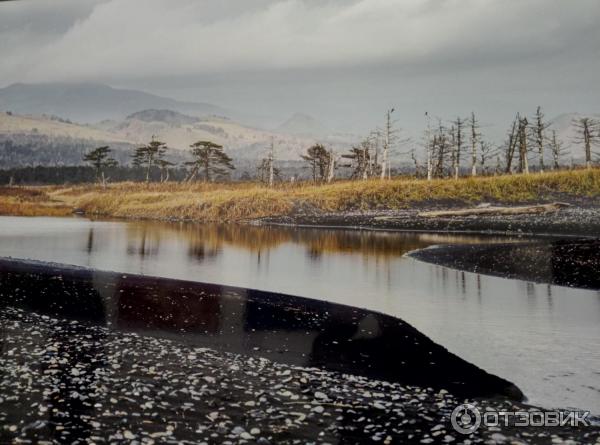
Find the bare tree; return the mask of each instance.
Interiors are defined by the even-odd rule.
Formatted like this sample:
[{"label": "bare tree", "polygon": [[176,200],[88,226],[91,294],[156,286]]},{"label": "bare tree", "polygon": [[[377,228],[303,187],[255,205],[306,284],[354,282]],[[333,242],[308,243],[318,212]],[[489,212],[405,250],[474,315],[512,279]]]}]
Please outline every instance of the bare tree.
[{"label": "bare tree", "polygon": [[560,168],[561,157],[565,155],[565,150],[562,142],[557,139],[556,132],[555,130],[552,130],[552,136],[550,142],[550,148],[552,153],[553,161],[553,168],[556,170]]},{"label": "bare tree", "polygon": [[347,159],[351,159],[351,163],[344,166],[353,168],[351,178],[367,180],[370,175],[371,157],[371,151],[370,153],[371,145],[369,138],[363,140],[359,146],[352,147],[349,154],[344,154],[340,157]]},{"label": "bare tree", "polygon": [[599,145],[600,141],[600,122],[594,119],[583,117],[573,122],[577,132],[575,139],[576,143],[584,145],[586,167],[591,169],[592,163],[592,147]]},{"label": "bare tree", "polygon": [[421,176],[421,166],[418,159],[416,155],[416,151],[413,147],[410,151],[410,156],[413,162],[415,170],[415,177],[418,178]]},{"label": "bare tree", "polygon": [[495,146],[490,143],[483,140],[478,141],[480,145],[479,154],[479,162],[481,173],[485,175],[488,171],[487,162],[492,158],[497,155],[498,150]]},{"label": "bare tree", "polygon": [[162,158],[161,158],[156,161],[156,165],[159,167],[160,171],[160,182],[166,182],[169,180],[170,174],[170,168],[176,165],[172,162]]},{"label": "bare tree", "polygon": [[472,112],[469,121],[470,130],[471,154],[471,175],[476,177],[477,173],[477,148],[480,137],[479,128],[479,124],[475,116],[475,112]]},{"label": "bare tree", "polygon": [[374,129],[370,134],[365,140],[361,142],[361,145],[366,142],[368,144],[369,154],[370,159],[368,169],[368,177],[380,175],[381,166],[379,162],[379,153],[381,144],[382,134],[379,129]]},{"label": "bare tree", "polygon": [[541,110],[541,106],[538,106],[536,112],[535,117],[535,121],[532,129],[533,131],[533,140],[534,144],[537,149],[539,158],[539,169],[541,173],[545,170],[544,153],[544,145],[546,140],[545,135],[545,131],[550,125],[544,121],[544,115]]},{"label": "bare tree", "polygon": [[528,140],[527,135],[528,121],[526,117],[522,118],[519,118],[518,135],[519,159],[519,172],[529,174],[528,151]]},{"label": "bare tree", "polygon": [[454,179],[458,179],[460,172],[461,154],[463,150],[463,144],[464,140],[463,136],[464,122],[463,118],[458,117],[453,123],[454,127],[453,138],[453,153],[452,157],[453,163],[453,171]]},{"label": "bare tree", "polygon": [[273,187],[274,183],[274,167],[275,155],[274,142],[273,138],[271,138],[270,151],[268,159],[269,173],[269,187]]},{"label": "bare tree", "polygon": [[257,177],[259,181],[263,183],[268,185],[271,180],[271,171],[272,169],[272,174],[275,179],[281,180],[280,170],[270,162],[270,160],[268,157],[263,159],[257,168]]},{"label": "bare tree", "polygon": [[439,123],[437,133],[434,137],[433,142],[433,153],[436,160],[433,175],[436,177],[444,177],[445,170],[445,166],[449,153],[451,156],[451,150],[452,148],[448,136],[448,132],[440,120]]},{"label": "bare tree", "polygon": [[433,176],[433,162],[434,140],[432,134],[430,122],[430,117],[428,112],[425,112],[425,116],[427,121],[427,128],[425,133],[424,142],[426,150],[426,157],[427,179],[429,181],[431,181]]},{"label": "bare tree", "polygon": [[512,123],[511,129],[508,134],[508,138],[506,143],[505,166],[505,173],[510,174],[512,171],[512,166],[517,145],[518,139],[518,133],[520,117],[518,113]]},{"label": "bare tree", "polygon": [[389,154],[392,142],[393,142],[393,135],[394,131],[392,127],[391,114],[395,111],[394,107],[386,112],[386,120],[384,129],[383,133],[384,137],[383,151],[382,155],[381,170],[381,179],[390,178],[391,176],[391,168],[389,158]]},{"label": "bare tree", "polygon": [[336,164],[336,161],[335,156],[333,150],[330,150],[328,153],[327,177],[326,182],[330,184],[333,180],[335,175]]}]

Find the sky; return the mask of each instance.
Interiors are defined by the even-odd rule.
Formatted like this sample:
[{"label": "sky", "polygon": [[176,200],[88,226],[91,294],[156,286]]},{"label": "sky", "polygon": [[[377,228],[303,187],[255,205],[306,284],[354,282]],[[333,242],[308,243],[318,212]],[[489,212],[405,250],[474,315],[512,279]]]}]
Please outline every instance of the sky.
[{"label": "sky", "polygon": [[296,111],[312,115],[328,127],[340,131],[363,132],[382,124],[386,109],[394,107],[398,126],[410,133],[425,126],[424,113],[447,120],[475,111],[491,134],[503,134],[516,111],[532,114],[539,104],[549,117],[568,112],[600,113],[600,88],[597,81],[600,70],[600,2],[596,0],[144,0],[20,0],[0,3],[0,88],[15,82],[99,82],[119,87],[139,89],[184,100],[207,102],[248,113],[269,117],[274,122],[283,122]]}]

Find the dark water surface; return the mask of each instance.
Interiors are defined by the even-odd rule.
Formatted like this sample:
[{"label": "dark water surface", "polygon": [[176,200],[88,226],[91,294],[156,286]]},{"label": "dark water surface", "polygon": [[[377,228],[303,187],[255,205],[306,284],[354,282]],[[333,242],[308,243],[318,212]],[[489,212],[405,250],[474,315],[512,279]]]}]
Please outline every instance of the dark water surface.
[{"label": "dark water surface", "polygon": [[600,411],[600,292],[591,291],[485,276],[427,264],[402,256],[409,251],[437,244],[507,242],[506,238],[336,230],[221,226],[132,222],[94,222],[82,219],[21,218],[1,217],[0,222],[0,255],[78,265],[98,269],[182,279],[279,292],[335,302],[378,311],[401,318],[425,335],[466,361],[517,384],[533,404],[557,407],[576,407]]},{"label": "dark water surface", "polygon": [[115,329],[171,339],[197,347],[208,347],[220,352],[255,356],[293,365],[317,368],[403,384],[449,391],[460,397],[477,398],[503,396],[520,402],[524,395],[511,383],[484,371],[452,354],[400,319],[371,311],[317,300],[262,291],[186,281],[77,268],[38,262],[0,259],[0,307],[23,309],[57,319],[77,320]]}]

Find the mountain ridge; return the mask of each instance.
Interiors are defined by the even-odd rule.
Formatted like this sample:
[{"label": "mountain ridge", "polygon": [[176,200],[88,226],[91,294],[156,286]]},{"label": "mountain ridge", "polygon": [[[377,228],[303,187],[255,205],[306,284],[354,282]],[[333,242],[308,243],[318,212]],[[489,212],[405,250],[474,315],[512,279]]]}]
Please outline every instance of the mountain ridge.
[{"label": "mountain ridge", "polygon": [[154,109],[167,109],[182,113],[188,113],[200,117],[206,115],[230,115],[236,112],[212,104],[200,102],[186,102],[137,90],[115,88],[104,84],[96,83],[44,83],[34,84],[16,83],[0,89],[0,111],[11,111],[18,114],[51,114],[82,123],[92,123],[105,120],[124,119],[129,115],[141,110]]}]

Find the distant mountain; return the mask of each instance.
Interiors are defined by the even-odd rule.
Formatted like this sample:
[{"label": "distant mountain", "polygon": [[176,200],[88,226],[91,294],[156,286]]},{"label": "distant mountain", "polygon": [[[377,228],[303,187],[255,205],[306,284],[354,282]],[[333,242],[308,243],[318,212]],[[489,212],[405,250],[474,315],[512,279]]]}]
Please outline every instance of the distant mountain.
[{"label": "distant mountain", "polygon": [[127,116],[140,110],[171,110],[196,116],[217,115],[230,115],[229,111],[212,104],[180,101],[135,90],[117,89],[103,84],[85,83],[64,83],[30,84],[16,83],[0,90],[0,111],[11,111],[18,114],[32,114],[37,115],[44,114],[57,115],[78,122],[90,123],[105,120],[123,119]]},{"label": "distant mountain", "polygon": [[161,122],[173,125],[190,125],[198,122],[200,118],[169,110],[156,110],[152,109],[150,110],[144,110],[131,114],[125,118],[126,120],[130,120],[134,119],[146,122]]},{"label": "distant mountain", "polygon": [[284,133],[302,136],[325,136],[329,134],[329,131],[316,119],[311,116],[301,113],[296,113],[275,130],[283,134]]},{"label": "distant mountain", "polygon": [[109,132],[87,125],[77,124],[55,116],[46,116],[20,115],[10,112],[0,112],[0,135],[6,137],[17,135],[43,135],[49,139],[61,137],[76,140],[80,140],[95,141],[107,143],[125,143],[129,142],[127,139],[118,135],[113,132]]},{"label": "distant mountain", "polygon": [[124,163],[130,162],[133,145],[127,140],[115,134],[85,125],[74,124],[64,119],[53,116],[24,116],[11,113],[0,112],[0,168],[6,168],[41,165],[80,165],[83,161],[83,155],[90,150],[99,146],[108,145],[113,149],[113,155],[119,162]]},{"label": "distant mountain", "polygon": [[130,153],[136,145],[147,143],[154,136],[167,143],[170,155],[178,159],[186,156],[191,144],[200,140],[209,140],[224,146],[225,150],[238,162],[251,164],[267,156],[271,142],[275,145],[277,162],[301,162],[301,154],[305,153],[307,148],[317,142],[322,142],[338,153],[346,151],[355,141],[349,136],[339,135],[328,137],[300,135],[257,129],[224,117],[211,116],[199,117],[168,109],[143,109],[129,114],[121,119],[109,119],[93,124],[79,124],[55,115],[21,115],[11,112],[0,112],[0,168],[27,165],[81,165],[83,153],[91,148],[107,145],[116,150],[119,162],[126,163],[131,161]]},{"label": "distant mountain", "polygon": [[266,156],[272,139],[275,143],[278,158],[282,160],[291,160],[300,159],[299,155],[305,151],[307,147],[315,143],[315,138],[272,132],[246,126],[226,118],[212,116],[197,118],[168,110],[144,110],[130,115],[124,120],[104,121],[94,126],[100,130],[113,134],[117,138],[128,140],[135,144],[144,143],[154,136],[167,143],[169,147],[182,150],[189,150],[190,145],[199,140],[209,140],[222,145],[234,158],[253,159],[260,159]]},{"label": "distant mountain", "polygon": [[555,129],[557,132],[557,134],[562,134],[567,135],[574,133],[575,131],[574,121],[576,121],[584,117],[588,117],[596,120],[600,120],[600,113],[591,114],[573,113],[565,113],[560,115],[559,115],[550,120],[551,125],[550,129]]}]

